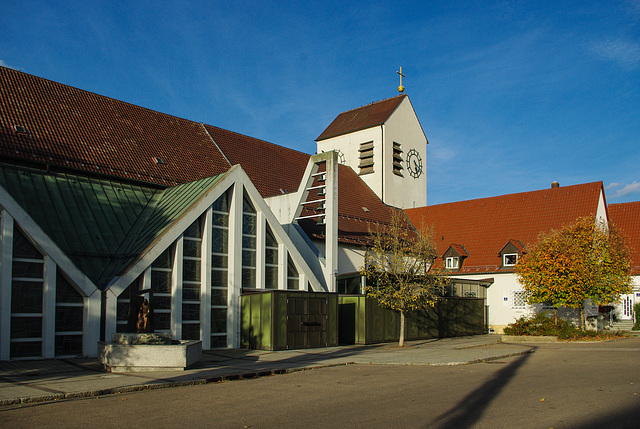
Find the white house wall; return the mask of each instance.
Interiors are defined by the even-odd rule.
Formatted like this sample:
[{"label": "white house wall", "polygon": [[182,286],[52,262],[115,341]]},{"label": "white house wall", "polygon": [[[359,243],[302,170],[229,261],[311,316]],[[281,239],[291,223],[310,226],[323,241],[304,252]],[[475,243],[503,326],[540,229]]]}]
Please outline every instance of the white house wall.
[{"label": "white house wall", "polygon": [[487,289],[488,323],[490,332],[501,333],[506,326],[522,316],[527,316],[532,313],[533,308],[529,306],[522,308],[513,308],[514,300],[514,291],[521,291],[522,287],[514,273],[501,273],[496,274],[474,275],[454,275],[455,278],[474,280],[481,280],[490,277],[495,280]]}]

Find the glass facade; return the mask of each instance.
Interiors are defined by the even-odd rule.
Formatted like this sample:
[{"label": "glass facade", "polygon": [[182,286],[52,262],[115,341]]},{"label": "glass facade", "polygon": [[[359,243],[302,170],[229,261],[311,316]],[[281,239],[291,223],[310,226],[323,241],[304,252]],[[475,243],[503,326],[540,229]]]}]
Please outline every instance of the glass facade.
[{"label": "glass facade", "polygon": [[11,335],[10,358],[39,357],[43,354],[42,346],[43,342],[43,305],[44,283],[44,257],[31,243],[18,227],[14,227],[13,236],[13,249],[11,299]]},{"label": "glass facade", "polygon": [[278,243],[269,225],[266,224],[265,258],[265,289],[278,289]]},{"label": "glass facade", "polygon": [[257,214],[246,193],[243,200],[242,233],[242,287],[251,289],[256,288],[256,259],[257,237]]},{"label": "glass facade", "polygon": [[202,227],[202,219],[198,219],[183,233],[183,263],[182,306],[182,340],[200,340],[201,271]]},{"label": "glass facade", "polygon": [[211,310],[210,335],[211,348],[226,347],[227,343],[228,269],[229,233],[229,212],[232,192],[228,191],[217,199],[212,206],[212,239],[211,288]]}]

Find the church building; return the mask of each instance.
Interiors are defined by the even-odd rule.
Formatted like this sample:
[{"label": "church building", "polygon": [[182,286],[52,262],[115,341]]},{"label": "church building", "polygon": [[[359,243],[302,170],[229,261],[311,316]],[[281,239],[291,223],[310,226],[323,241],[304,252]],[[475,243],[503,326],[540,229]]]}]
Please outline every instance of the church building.
[{"label": "church building", "polygon": [[[201,340],[204,349],[241,347],[242,295],[268,291],[303,291],[342,294],[362,294],[365,281],[360,273],[370,230],[389,223],[394,213],[402,214],[410,231],[423,226],[434,226],[439,256],[454,281],[448,295],[486,298],[487,328],[497,331],[525,309],[512,268],[539,233],[586,214],[609,219],[601,182],[427,207],[427,138],[407,95],[403,94],[339,114],[317,138],[317,154],[311,155],[203,123],[189,121],[0,66],[0,360],[88,356],[97,356],[97,344],[119,332],[135,332],[137,308],[146,299],[155,332],[168,333],[175,340]],[[623,206],[610,211],[626,222],[626,230],[638,237],[636,206]]]}]

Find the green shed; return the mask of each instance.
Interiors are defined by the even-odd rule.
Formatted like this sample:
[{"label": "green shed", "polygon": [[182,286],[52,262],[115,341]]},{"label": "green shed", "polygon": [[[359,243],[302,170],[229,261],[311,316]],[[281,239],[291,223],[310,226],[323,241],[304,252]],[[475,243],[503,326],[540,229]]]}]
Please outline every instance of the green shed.
[{"label": "green shed", "polygon": [[334,346],[338,345],[338,294],[332,293],[280,290],[245,292],[241,298],[241,347],[254,349],[273,350],[299,349]]},{"label": "green shed", "polygon": [[[405,335],[405,340],[414,340],[486,334],[485,317],[485,300],[481,298],[470,298],[448,297],[440,301],[432,308],[426,311],[417,311],[409,313],[406,318]],[[339,300],[339,344],[368,344],[397,341],[400,327],[400,316],[399,312],[380,307],[376,301],[363,295],[340,295]]]}]

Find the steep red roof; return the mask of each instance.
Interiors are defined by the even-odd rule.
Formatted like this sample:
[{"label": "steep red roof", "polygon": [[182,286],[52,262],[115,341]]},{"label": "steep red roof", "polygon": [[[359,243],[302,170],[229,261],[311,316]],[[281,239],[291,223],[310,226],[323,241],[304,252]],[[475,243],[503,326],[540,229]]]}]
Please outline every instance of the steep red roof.
[{"label": "steep red roof", "polygon": [[340,113],[315,141],[323,140],[356,131],[373,127],[385,123],[390,116],[406,96],[406,93],[395,97],[366,105],[359,108]]},{"label": "steep red roof", "polygon": [[613,204],[608,205],[608,215],[613,224],[622,230],[628,241],[628,247],[632,272],[635,275],[640,275],[640,201],[636,202]]},{"label": "steep red roof", "polygon": [[579,217],[596,215],[603,182],[594,182],[585,184],[548,189],[437,205],[405,210],[412,223],[419,229],[423,227],[433,227],[438,252],[441,256],[452,243],[463,245],[469,256],[465,259],[460,272],[465,273],[486,273],[499,271],[502,262],[499,253],[509,241],[520,241],[526,248],[536,242],[540,233],[559,228],[572,222]]},{"label": "steep red roof", "polygon": [[[0,68],[0,156],[26,161],[139,180],[165,185],[173,185],[212,176],[226,171],[230,166],[213,143],[201,124],[154,111],[3,67]],[[15,126],[26,128],[27,133],[16,132]]]},{"label": "steep red roof", "polygon": [[[216,127],[190,121],[147,109],[0,66],[0,158],[10,162],[23,162],[141,181],[169,186],[193,181],[223,173],[232,165],[240,164],[263,197],[296,192],[311,155]],[[339,171],[339,228],[341,242],[362,243],[372,222],[388,223],[391,211],[358,176],[352,169],[341,165]],[[377,104],[367,114],[369,118],[388,117],[404,95]],[[309,234],[320,236],[324,228],[307,223]],[[16,126],[26,128],[27,134],[16,131]]]},{"label": "steep red roof", "polygon": [[307,165],[310,155],[261,140],[236,133],[212,126],[206,124],[206,129],[232,165],[240,164],[263,197],[268,197],[297,191],[299,185]]}]

